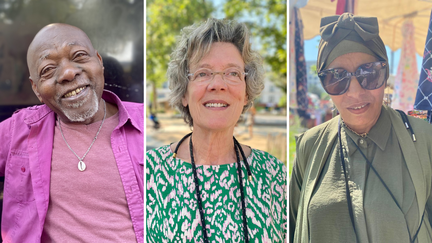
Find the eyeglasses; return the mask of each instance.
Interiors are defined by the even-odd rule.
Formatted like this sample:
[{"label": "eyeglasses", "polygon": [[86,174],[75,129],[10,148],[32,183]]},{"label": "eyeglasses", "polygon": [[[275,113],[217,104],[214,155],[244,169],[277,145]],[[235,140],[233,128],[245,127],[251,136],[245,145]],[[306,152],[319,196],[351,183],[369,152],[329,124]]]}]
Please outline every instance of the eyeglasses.
[{"label": "eyeglasses", "polygon": [[240,71],[239,69],[235,68],[228,68],[220,72],[214,72],[213,70],[205,68],[200,68],[202,69],[199,69],[193,73],[188,73],[187,75],[192,82],[200,82],[198,83],[208,82],[212,81],[214,79],[215,75],[220,74],[225,82],[227,82],[233,84],[237,84],[245,81],[245,77],[248,73]]},{"label": "eyeglasses", "polygon": [[364,64],[358,67],[358,68],[353,74],[341,68],[337,68],[324,70],[319,72],[318,75],[325,90],[328,94],[333,95],[342,95],[348,90],[350,85],[351,77],[355,76],[359,83],[362,88],[368,90],[374,90],[380,88],[385,82],[387,78],[386,69],[387,63],[383,61],[373,62]]}]

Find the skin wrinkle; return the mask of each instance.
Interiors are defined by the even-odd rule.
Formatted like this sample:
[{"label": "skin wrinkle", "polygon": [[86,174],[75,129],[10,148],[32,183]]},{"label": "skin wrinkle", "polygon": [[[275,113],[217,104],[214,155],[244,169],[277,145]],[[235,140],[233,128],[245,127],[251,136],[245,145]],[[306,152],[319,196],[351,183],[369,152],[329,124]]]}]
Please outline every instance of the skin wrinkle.
[{"label": "skin wrinkle", "polygon": [[[231,85],[227,83],[219,75],[210,82],[204,85],[190,81],[185,95],[182,100],[183,106],[189,106],[190,113],[194,120],[192,139],[194,145],[194,153],[196,157],[196,164],[216,165],[234,163],[236,160],[236,155],[233,149],[234,145],[233,138],[234,128],[243,108],[247,104],[246,85],[244,82],[238,85]],[[207,65],[221,70],[229,64],[234,64],[241,67],[245,65],[240,53],[232,43],[212,43],[210,52],[205,55],[197,65]],[[191,161],[188,147],[189,139],[188,139],[180,145],[177,157],[189,162]],[[225,110],[217,110],[206,108],[203,103],[217,100],[225,102],[230,105]],[[250,148],[242,145],[246,155],[250,155]],[[172,145],[175,149],[176,144]]]},{"label": "skin wrinkle", "polygon": [[[101,100],[104,84],[102,59],[92,45],[86,34],[81,30],[73,26],[65,24],[52,24],[43,28],[35,37],[30,45],[27,55],[27,61],[33,90],[41,102],[45,104],[59,116],[60,120],[65,123],[77,122],[89,124],[103,119],[104,110]],[[81,87],[85,87],[79,97],[71,97],[65,98],[64,95]],[[113,115],[118,111],[117,107],[111,104],[107,103],[107,118]],[[46,68],[50,68],[44,74],[40,73]]]},{"label": "skin wrinkle", "polygon": [[[236,64],[232,63],[228,63],[224,65],[223,68],[224,69],[231,67],[235,67],[241,70],[245,69],[240,66]],[[209,69],[213,68],[213,66],[209,64],[203,64],[199,65],[194,69],[197,70],[201,68],[209,68]]]}]

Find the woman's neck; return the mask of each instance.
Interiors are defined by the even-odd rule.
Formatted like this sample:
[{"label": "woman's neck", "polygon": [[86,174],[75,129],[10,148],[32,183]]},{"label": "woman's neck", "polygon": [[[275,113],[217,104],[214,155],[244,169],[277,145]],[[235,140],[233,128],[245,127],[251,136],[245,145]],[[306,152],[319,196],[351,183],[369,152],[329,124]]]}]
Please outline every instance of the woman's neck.
[{"label": "woman's neck", "polygon": [[[192,136],[194,159],[195,164],[200,165],[217,165],[234,163],[237,159],[234,147],[233,135],[233,131],[224,131],[220,132],[208,131],[194,128]],[[180,146],[179,150],[178,157],[186,161],[191,162],[189,146],[189,138],[183,142]]]}]

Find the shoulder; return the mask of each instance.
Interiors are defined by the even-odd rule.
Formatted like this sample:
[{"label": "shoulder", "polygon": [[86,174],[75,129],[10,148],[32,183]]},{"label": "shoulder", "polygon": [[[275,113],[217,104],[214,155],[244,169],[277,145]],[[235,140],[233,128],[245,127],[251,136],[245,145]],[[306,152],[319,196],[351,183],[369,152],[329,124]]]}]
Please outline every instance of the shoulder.
[{"label": "shoulder", "polygon": [[301,152],[302,150],[306,150],[310,151],[313,146],[319,143],[323,140],[331,140],[337,135],[339,116],[337,116],[326,122],[312,128],[296,136],[296,142],[297,150]]},{"label": "shoulder", "polygon": [[143,112],[144,104],[142,103],[138,103],[125,101],[121,101],[121,102],[125,107],[125,108],[129,110],[132,109],[142,110]]},{"label": "shoulder", "polygon": [[170,145],[165,145],[160,147],[149,150],[146,152],[146,156],[147,164],[159,164],[166,160],[168,157],[172,158],[173,154],[170,148]]},{"label": "shoulder", "polygon": [[140,103],[131,102],[121,101],[121,103],[125,109],[131,116],[136,117],[143,117],[144,111],[144,104]]},{"label": "shoulder", "polygon": [[[418,139],[423,140],[423,139],[427,141],[432,142],[432,124],[430,124],[426,121],[412,116],[407,116],[409,123],[412,128],[415,135]],[[388,107],[384,108],[388,113],[390,117],[391,121],[393,125],[397,122],[398,122],[403,125],[403,122],[401,116],[398,111]]]},{"label": "shoulder", "polygon": [[54,112],[47,106],[45,105],[36,105],[29,107],[25,108],[15,111],[11,117],[7,119],[0,123],[1,128],[2,127],[9,126],[23,126],[23,127],[39,121],[44,119],[45,118],[50,114]]},{"label": "shoulder", "polygon": [[264,167],[265,169],[271,172],[272,175],[278,175],[283,176],[286,181],[287,168],[285,164],[277,158],[269,153],[261,150],[256,149],[252,149],[250,157],[252,160],[253,165],[261,167],[265,166]]}]

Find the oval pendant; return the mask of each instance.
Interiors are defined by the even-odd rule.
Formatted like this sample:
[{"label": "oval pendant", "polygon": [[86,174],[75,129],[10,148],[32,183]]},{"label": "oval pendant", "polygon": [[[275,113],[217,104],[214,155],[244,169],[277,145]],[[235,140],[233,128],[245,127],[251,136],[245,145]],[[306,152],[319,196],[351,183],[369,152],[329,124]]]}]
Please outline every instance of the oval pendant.
[{"label": "oval pendant", "polygon": [[80,160],[78,164],[78,168],[80,171],[84,171],[86,168],[86,164],[82,161]]}]

